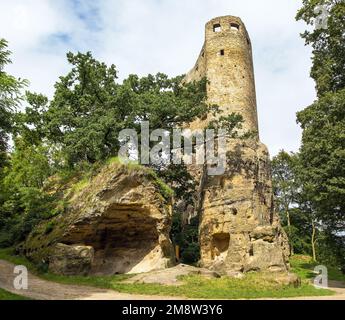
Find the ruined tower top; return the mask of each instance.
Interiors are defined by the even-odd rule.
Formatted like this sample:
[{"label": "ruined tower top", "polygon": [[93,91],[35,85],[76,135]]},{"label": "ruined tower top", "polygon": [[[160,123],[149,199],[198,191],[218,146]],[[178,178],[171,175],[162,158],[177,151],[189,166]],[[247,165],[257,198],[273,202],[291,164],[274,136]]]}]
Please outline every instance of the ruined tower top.
[{"label": "ruined tower top", "polygon": [[[209,103],[218,105],[223,112],[221,115],[225,116],[234,112],[242,115],[244,120],[243,131],[254,131],[258,132],[258,124],[256,98],[254,74],[251,43],[249,36],[244,24],[240,18],[232,16],[221,16],[208,21],[205,27],[205,42],[198,59],[194,67],[186,76],[186,81],[199,80],[205,76],[208,80],[207,95]],[[204,128],[212,118],[210,114],[206,120],[196,122],[192,124],[192,129]]]}]

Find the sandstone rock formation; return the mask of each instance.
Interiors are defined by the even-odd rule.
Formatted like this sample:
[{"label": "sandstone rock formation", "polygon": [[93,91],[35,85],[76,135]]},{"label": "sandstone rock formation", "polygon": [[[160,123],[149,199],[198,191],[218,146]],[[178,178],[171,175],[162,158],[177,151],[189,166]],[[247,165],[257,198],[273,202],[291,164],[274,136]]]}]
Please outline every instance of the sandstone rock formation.
[{"label": "sandstone rock formation", "polygon": [[84,186],[81,191],[76,191],[72,188],[63,194],[68,200],[68,206],[65,213],[41,225],[33,231],[20,250],[34,261],[48,263],[51,271],[60,274],[68,275],[83,274],[95,274],[110,275],[118,273],[137,273],[166,268],[174,264],[174,252],[169,236],[171,221],[171,201],[162,184],[151,171],[138,166],[126,166],[114,163],[107,166]]},{"label": "sandstone rock formation", "polygon": [[[274,211],[269,152],[259,139],[255,86],[251,42],[247,31],[241,19],[231,16],[214,18],[206,24],[205,42],[195,66],[187,75],[185,79],[188,83],[206,77],[209,82],[207,86],[208,103],[218,105],[224,116],[234,113],[241,114],[244,121],[240,133],[253,132],[253,138],[244,140],[238,139],[228,139],[226,150],[227,154],[226,172],[219,176],[211,176],[207,174],[207,167],[190,166],[190,171],[200,183],[195,207],[200,215],[201,266],[230,274],[255,270],[286,271],[288,267],[289,248],[286,236]],[[215,119],[213,114],[209,114],[206,119],[190,124],[190,129],[205,129],[210,121]]]},{"label": "sandstone rock formation", "polygon": [[[243,22],[238,17],[226,16],[213,19],[206,24],[205,42],[195,67],[186,75],[186,81],[199,80],[206,76],[208,80],[207,90],[208,104],[217,104],[225,116],[234,112],[243,115],[244,123],[240,133],[254,131],[253,138],[244,140],[229,138],[227,142],[227,166],[224,174],[212,176],[207,174],[208,168],[191,166],[190,171],[199,182],[199,190],[193,212],[200,216],[200,226],[201,266],[230,276],[241,277],[243,272],[254,271],[287,271],[289,250],[286,236],[274,211],[269,152],[259,139],[256,98],[251,43]],[[106,166],[83,188],[70,188],[64,192],[63,200],[67,202],[67,210],[62,214],[42,224],[33,231],[20,250],[34,261],[47,263],[51,271],[64,275],[89,274],[141,273],[167,268],[174,264],[174,252],[169,236],[171,221],[171,200],[164,187],[150,171],[138,166],[124,166],[113,163]],[[206,118],[189,124],[191,129],[205,129],[214,116],[210,114]],[[180,267],[170,271],[184,272]],[[161,278],[168,274],[163,272]]]},{"label": "sandstone rock formation", "polygon": [[172,268],[140,274],[134,276],[129,279],[122,282],[131,284],[142,283],[156,284],[167,285],[179,286],[184,284],[183,280],[181,280],[181,276],[194,275],[200,275],[206,278],[212,279],[222,277],[217,272],[206,269],[196,267],[183,264],[178,265],[173,267]]},{"label": "sandstone rock formation", "polygon": [[227,149],[227,169],[224,175],[218,176],[208,176],[203,187],[203,202],[201,218],[200,233],[201,254],[203,267],[214,269],[226,273],[236,271],[242,272],[267,270],[272,271],[285,271],[287,267],[287,257],[289,253],[285,234],[274,211],[270,169],[270,160],[266,147],[257,141],[240,141],[236,140],[228,142]]}]

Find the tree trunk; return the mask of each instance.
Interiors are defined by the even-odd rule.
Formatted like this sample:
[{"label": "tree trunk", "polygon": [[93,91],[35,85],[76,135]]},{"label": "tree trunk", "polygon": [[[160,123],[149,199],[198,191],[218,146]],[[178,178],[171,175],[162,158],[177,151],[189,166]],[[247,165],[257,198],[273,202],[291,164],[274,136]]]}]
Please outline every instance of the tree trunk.
[{"label": "tree trunk", "polygon": [[316,229],[314,221],[312,221],[312,242],[311,240],[312,247],[313,261],[316,262],[316,250],[315,246],[316,242]]},{"label": "tree trunk", "polygon": [[[290,236],[291,234],[291,223],[289,209],[290,208],[286,207],[286,213],[288,228]],[[294,255],[294,248],[292,243],[290,240],[290,252],[291,256]]]}]

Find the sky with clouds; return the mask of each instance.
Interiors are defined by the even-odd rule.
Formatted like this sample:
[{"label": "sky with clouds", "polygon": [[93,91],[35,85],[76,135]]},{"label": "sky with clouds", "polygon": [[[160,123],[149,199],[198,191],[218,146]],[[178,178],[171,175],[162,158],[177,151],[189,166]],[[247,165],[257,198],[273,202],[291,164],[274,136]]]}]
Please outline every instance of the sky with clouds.
[{"label": "sky with clouds", "polygon": [[186,73],[194,64],[204,40],[204,24],[213,17],[229,14],[241,17],[246,25],[251,37],[253,47],[261,140],[268,145],[273,156],[281,149],[289,151],[298,151],[302,132],[296,122],[296,112],[311,104],[315,98],[314,82],[309,76],[311,64],[311,52],[299,35],[306,27],[302,22],[295,22],[294,16],[301,5],[301,0],[164,0],[0,0],[0,37],[9,40],[13,64],[6,69],[15,76],[30,79],[30,90],[52,96],[55,83],[59,76],[66,74],[69,69],[66,59],[66,51],[92,51],[95,57],[107,63],[116,65],[121,79],[132,73],[143,75],[150,73],[163,72],[171,76]]}]

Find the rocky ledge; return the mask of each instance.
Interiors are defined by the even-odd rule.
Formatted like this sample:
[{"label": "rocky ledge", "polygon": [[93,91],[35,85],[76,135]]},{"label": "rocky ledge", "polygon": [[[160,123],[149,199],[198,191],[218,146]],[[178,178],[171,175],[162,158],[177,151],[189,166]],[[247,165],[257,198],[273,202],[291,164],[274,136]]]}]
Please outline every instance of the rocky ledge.
[{"label": "rocky ledge", "polygon": [[63,198],[67,199],[67,208],[64,213],[45,222],[36,227],[26,241],[20,246],[19,250],[30,259],[37,263],[43,263],[49,266],[50,271],[58,274],[69,275],[83,275],[92,274],[111,275],[121,273],[138,273],[167,268],[174,264],[174,251],[169,236],[172,215],[171,196],[167,187],[149,170],[139,166],[132,165],[126,166],[115,162],[105,166],[97,175],[92,178],[77,192],[73,186],[65,192]]}]

